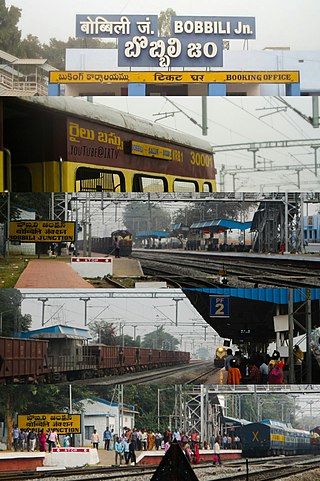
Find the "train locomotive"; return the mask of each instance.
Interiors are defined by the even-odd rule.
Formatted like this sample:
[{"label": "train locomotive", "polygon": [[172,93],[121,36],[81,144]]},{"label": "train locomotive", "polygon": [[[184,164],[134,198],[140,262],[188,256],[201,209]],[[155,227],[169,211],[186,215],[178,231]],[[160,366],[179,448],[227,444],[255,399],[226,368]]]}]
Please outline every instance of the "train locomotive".
[{"label": "train locomotive", "polygon": [[224,360],[227,356],[227,350],[225,347],[221,346],[216,349],[216,351],[214,361],[214,366],[217,367],[224,367]]},{"label": "train locomotive", "polygon": [[132,347],[112,346],[101,344],[91,344],[79,339],[58,336],[43,340],[0,337],[0,384],[21,383],[47,383],[78,380],[147,370],[163,367],[190,363],[190,353],[186,352]]},{"label": "train locomotive", "polygon": [[288,424],[270,420],[252,423],[242,427],[241,433],[242,449],[242,453],[244,457],[260,457],[276,455],[286,455],[307,454],[312,452],[310,432],[294,429]]},{"label": "train locomotive", "polygon": [[[104,254],[114,254],[114,243],[117,239],[119,241],[120,253],[120,257],[126,257],[131,255],[132,251],[132,234],[128,230],[124,229],[119,229],[113,232],[112,232],[110,237],[106,237],[102,238],[92,237],[91,244],[93,252]],[[81,249],[82,244],[80,244],[79,247]]]}]

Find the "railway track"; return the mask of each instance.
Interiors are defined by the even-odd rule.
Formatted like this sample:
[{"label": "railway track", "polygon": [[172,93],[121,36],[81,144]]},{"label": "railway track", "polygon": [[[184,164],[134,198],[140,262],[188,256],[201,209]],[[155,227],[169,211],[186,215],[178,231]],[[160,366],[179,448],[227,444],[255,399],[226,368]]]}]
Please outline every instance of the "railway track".
[{"label": "railway track", "polygon": [[[27,481],[41,480],[46,481],[92,481],[96,480],[103,481],[122,479],[123,481],[132,479],[142,481],[149,481],[157,469],[157,465],[142,465],[138,466],[117,466],[73,468],[69,468],[66,470],[59,470],[39,472],[25,472],[17,471],[0,473],[0,481],[12,481],[16,480]],[[285,457],[279,457],[252,459],[249,460],[249,481],[271,481],[278,478],[288,476],[315,469],[320,468],[320,460],[315,460],[314,456],[310,459],[305,456]],[[233,461],[227,461],[223,463],[223,473],[219,468],[215,468],[210,461],[202,464],[192,467],[199,480],[212,481],[222,480],[239,481],[248,479],[245,472],[246,460],[241,459]]]},{"label": "railway track", "polygon": [[139,260],[145,274],[166,278],[168,282],[176,282],[181,287],[217,287],[222,286],[218,276],[221,271],[226,271],[228,278],[228,287],[258,287],[264,285],[271,285],[279,287],[307,287],[320,285],[319,270],[320,262],[303,261],[303,266],[297,264],[291,259],[282,260],[281,257],[269,259],[259,257],[245,258],[227,255],[221,256],[193,253],[168,253],[150,250],[146,252],[136,251],[131,255]]},{"label": "railway track", "polygon": [[[287,478],[291,476],[320,468],[320,460],[309,460],[307,461],[299,461],[297,462],[291,461],[291,463],[285,463],[281,466],[271,466],[265,465],[262,470],[249,471],[249,475],[246,473],[241,473],[239,474],[235,473],[231,476],[227,475],[223,477],[218,478],[233,481],[272,481],[281,478]],[[215,478],[211,478],[212,480]]]},{"label": "railway track", "polygon": [[[143,384],[161,381],[161,379],[165,378],[168,384],[168,377],[177,375],[177,374],[186,372],[190,374],[194,370],[208,367],[209,363],[208,361],[206,362],[195,362],[185,365],[159,369],[158,370],[134,372],[116,376],[85,379],[72,381],[72,384],[89,385],[103,385],[126,384]],[[61,384],[67,384],[66,382]],[[211,367],[210,371],[212,371]]]}]

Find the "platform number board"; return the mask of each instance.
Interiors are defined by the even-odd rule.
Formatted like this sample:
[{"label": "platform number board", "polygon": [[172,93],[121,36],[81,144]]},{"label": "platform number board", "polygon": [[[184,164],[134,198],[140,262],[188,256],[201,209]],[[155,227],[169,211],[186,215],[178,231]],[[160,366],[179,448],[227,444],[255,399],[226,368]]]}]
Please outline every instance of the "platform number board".
[{"label": "platform number board", "polygon": [[230,316],[230,296],[212,295],[210,297],[210,317],[215,318],[229,318]]}]

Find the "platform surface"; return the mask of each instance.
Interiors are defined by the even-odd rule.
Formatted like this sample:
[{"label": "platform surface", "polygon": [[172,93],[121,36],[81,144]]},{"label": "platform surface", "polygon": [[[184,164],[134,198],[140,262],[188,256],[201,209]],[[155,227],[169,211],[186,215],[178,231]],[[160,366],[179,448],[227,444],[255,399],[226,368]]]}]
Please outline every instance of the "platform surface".
[{"label": "platform surface", "polygon": [[69,262],[66,262],[62,260],[48,259],[37,259],[29,261],[29,262],[26,268],[22,273],[15,286],[17,288],[77,288],[88,289],[93,287],[90,283],[86,281],[76,272],[72,268]]}]

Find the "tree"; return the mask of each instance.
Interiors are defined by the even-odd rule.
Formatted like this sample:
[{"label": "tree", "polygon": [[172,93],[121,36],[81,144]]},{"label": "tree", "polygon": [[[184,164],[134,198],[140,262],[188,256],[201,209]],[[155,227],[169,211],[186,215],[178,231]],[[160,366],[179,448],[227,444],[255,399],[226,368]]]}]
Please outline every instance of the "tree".
[{"label": "tree", "polygon": [[25,315],[21,315],[21,307],[22,295],[20,291],[16,289],[2,289],[0,292],[0,316],[2,313],[2,335],[6,337],[11,336],[16,332],[28,331],[32,323],[32,319],[29,314]]},{"label": "tree", "polygon": [[89,323],[90,334],[93,336],[94,341],[97,342],[108,345],[116,345],[116,326],[112,323],[102,320],[96,320]]},{"label": "tree", "polygon": [[158,18],[159,34],[160,36],[169,37],[171,34],[171,18],[176,15],[176,13],[173,9],[169,8],[167,10],[163,11],[161,11]]},{"label": "tree", "polygon": [[0,49],[13,55],[17,54],[18,49],[21,37],[21,32],[17,27],[21,14],[21,9],[14,6],[6,7],[6,3],[5,0],[0,0]]},{"label": "tree", "polygon": [[51,197],[51,193],[42,193],[39,192],[35,193],[19,193],[11,194],[11,211],[15,212],[21,209],[31,209],[35,211],[37,219],[49,219],[49,206]]},{"label": "tree", "polygon": [[[11,449],[12,443],[12,429],[15,422],[15,417],[16,413],[21,414],[39,414],[52,413],[69,412],[69,386],[52,385],[42,385],[6,386],[0,390],[0,419],[4,420],[8,431],[7,445],[7,449]],[[95,393],[85,386],[73,386],[72,391],[72,396],[73,400],[72,407],[72,411],[81,412],[82,408],[81,400],[88,397],[92,397]]]},{"label": "tree", "polygon": [[134,340],[131,336],[127,335],[123,335],[125,336],[116,336],[115,339],[115,344],[118,345],[122,345],[122,344],[126,347],[139,347],[140,345],[140,336],[137,336],[136,340]]},{"label": "tree", "polygon": [[148,202],[135,202],[133,203],[129,203],[125,208],[123,214],[123,221],[126,228],[134,235],[136,232],[148,230],[168,230],[171,222],[171,216],[167,211],[158,205]]},{"label": "tree", "polygon": [[26,38],[21,41],[18,48],[18,53],[19,57],[24,58],[42,58],[43,56],[43,48],[41,43],[40,42],[38,37],[31,34],[29,34]]},{"label": "tree", "polygon": [[142,344],[141,342],[141,347],[155,349],[160,349],[162,348],[168,350],[174,350],[179,343],[179,342],[175,337],[168,333],[164,331],[164,326],[160,326],[156,331],[153,331],[145,335]]}]

